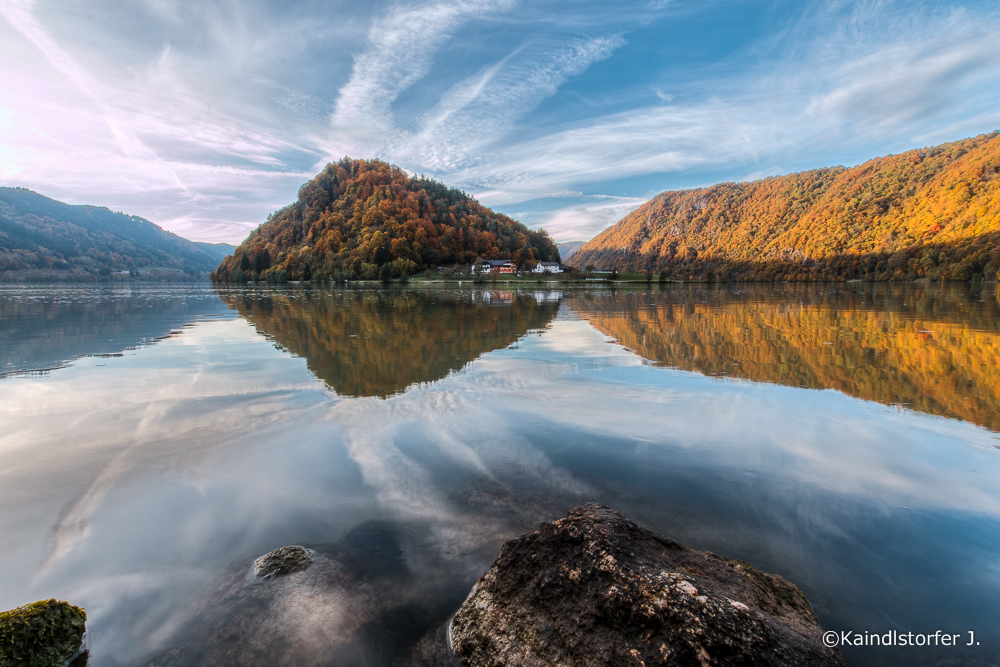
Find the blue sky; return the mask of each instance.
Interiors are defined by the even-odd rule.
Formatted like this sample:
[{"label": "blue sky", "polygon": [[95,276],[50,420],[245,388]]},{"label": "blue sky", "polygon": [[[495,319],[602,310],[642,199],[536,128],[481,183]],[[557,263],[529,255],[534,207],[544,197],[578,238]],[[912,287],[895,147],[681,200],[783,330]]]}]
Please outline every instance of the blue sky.
[{"label": "blue sky", "polygon": [[658,192],[862,161],[872,157],[1000,129],[1000,6],[995,2],[672,0],[630,2],[481,0],[380,2],[232,0],[0,0],[0,185],[23,186],[70,203],[96,204],[144,217],[194,240],[238,242],[271,212],[293,201],[298,187],[331,159],[378,157],[465,190],[483,202],[563,241],[588,239]]}]

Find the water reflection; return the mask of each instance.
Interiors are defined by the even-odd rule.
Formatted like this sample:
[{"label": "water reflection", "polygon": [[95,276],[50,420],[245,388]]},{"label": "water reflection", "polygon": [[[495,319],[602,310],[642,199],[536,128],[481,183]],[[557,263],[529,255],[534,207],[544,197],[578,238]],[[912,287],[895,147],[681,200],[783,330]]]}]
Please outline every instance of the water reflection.
[{"label": "water reflection", "polygon": [[206,288],[193,285],[155,285],[86,287],[69,285],[51,286],[40,285],[16,286],[0,286],[0,370],[0,378],[25,373],[43,373],[58,368],[79,357],[120,354],[137,346],[156,341],[189,324],[203,319],[227,316],[229,310]]},{"label": "water reflection", "polygon": [[412,385],[437,381],[486,353],[509,346],[531,330],[544,328],[558,313],[558,300],[506,291],[465,291],[428,293],[417,291],[377,290],[361,291],[304,289],[285,292],[271,290],[224,292],[220,295],[260,332],[289,352],[306,359],[309,369],[340,395],[388,397]]},{"label": "water reflection", "polygon": [[[984,648],[940,654],[859,649],[847,656],[851,665],[962,663],[993,657],[1000,640],[988,621],[1000,615],[1000,504],[998,435],[971,423],[891,409],[841,393],[797,389],[797,375],[760,377],[767,382],[722,382],[701,373],[722,372],[716,344],[757,359],[730,329],[714,337],[708,327],[732,322],[823,321],[831,308],[841,322],[857,322],[856,311],[881,324],[852,333],[884,355],[916,319],[964,327],[958,341],[991,340],[995,302],[951,289],[879,292],[851,309],[832,291],[677,290],[553,295],[396,291],[389,294],[318,289],[203,291],[223,310],[231,303],[247,316],[196,322],[174,336],[109,359],[86,357],[45,376],[11,376],[0,383],[0,609],[47,597],[67,598],[88,608],[94,665],[281,664],[282,646],[296,645],[298,664],[319,664],[335,655],[340,664],[401,665],[417,635],[454,607],[508,539],[587,500],[610,504],[644,525],[692,546],[754,563],[802,586],[825,627],[835,629],[978,632]],[[331,589],[306,588],[272,599],[230,585],[256,556],[289,544],[308,545],[343,570]],[[406,349],[433,357],[386,376],[377,346],[406,346],[425,327],[444,338],[456,327],[479,341],[470,346],[452,340],[439,349],[430,335]],[[607,336],[657,359],[650,336],[667,334],[687,318],[706,328],[667,363],[701,372],[655,367]],[[336,348],[355,333],[373,332],[367,359],[379,381],[369,386]],[[800,322],[783,341],[785,357],[808,369],[808,340],[824,355],[827,329],[817,335]],[[273,603],[289,615],[270,625],[264,605]],[[941,347],[960,368],[963,347]],[[270,302],[271,320],[253,313]],[[323,338],[328,327],[340,326],[339,337]]]},{"label": "water reflection", "polygon": [[902,285],[810,285],[725,287],[685,286],[654,293],[577,296],[567,302],[593,326],[657,365],[715,375],[814,389],[834,389],[859,398],[931,414],[965,420],[1000,432],[1000,307],[993,290],[963,285],[928,286]]}]

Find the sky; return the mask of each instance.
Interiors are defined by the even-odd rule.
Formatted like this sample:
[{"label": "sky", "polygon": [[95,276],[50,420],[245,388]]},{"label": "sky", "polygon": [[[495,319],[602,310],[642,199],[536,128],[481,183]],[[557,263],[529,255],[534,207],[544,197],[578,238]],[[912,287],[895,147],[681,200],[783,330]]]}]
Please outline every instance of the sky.
[{"label": "sky", "polygon": [[587,240],[659,192],[846,164],[1000,129],[1000,5],[993,1],[943,2],[888,0],[640,0],[628,2],[517,0],[385,1],[299,0],[0,0],[0,185],[25,187],[67,203],[97,205],[141,216],[191,240],[238,243],[270,213],[294,201],[299,187],[329,162],[345,157],[378,158],[469,192],[486,205],[549,233],[558,241]]}]

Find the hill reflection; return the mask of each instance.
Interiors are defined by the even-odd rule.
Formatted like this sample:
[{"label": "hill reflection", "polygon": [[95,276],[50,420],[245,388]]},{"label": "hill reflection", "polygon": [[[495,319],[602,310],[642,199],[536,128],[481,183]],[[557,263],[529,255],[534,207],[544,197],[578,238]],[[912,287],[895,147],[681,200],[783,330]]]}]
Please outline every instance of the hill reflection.
[{"label": "hill reflection", "polygon": [[219,295],[262,334],[293,354],[305,358],[309,369],[339,395],[389,397],[412,385],[440,380],[484,354],[511,345],[531,330],[545,327],[558,313],[558,301],[503,291],[425,294],[414,291],[376,290],[364,291],[338,290],[252,291],[223,292]]},{"label": "hill reflection", "polygon": [[855,397],[970,422],[1000,432],[1000,309],[993,285],[984,291],[967,285],[937,286],[930,290],[914,285],[894,286],[794,285],[779,289],[769,285],[744,287],[679,286],[662,292],[607,295],[580,295],[566,302],[595,327],[655,365],[796,387],[838,390]]},{"label": "hill reflection", "polygon": [[140,284],[123,286],[39,285],[7,285],[0,287],[0,355],[0,378],[46,372],[63,367],[79,357],[115,355],[167,337],[198,321],[232,316],[211,291],[200,285],[170,285]]}]

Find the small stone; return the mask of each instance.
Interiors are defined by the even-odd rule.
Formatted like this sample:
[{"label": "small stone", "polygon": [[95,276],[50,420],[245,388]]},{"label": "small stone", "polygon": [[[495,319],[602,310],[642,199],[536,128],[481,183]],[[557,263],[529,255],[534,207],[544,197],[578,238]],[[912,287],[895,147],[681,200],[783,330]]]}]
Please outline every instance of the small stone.
[{"label": "small stone", "polygon": [[256,576],[265,579],[285,575],[304,570],[313,562],[307,550],[299,546],[288,546],[279,548],[262,556],[255,561],[255,570]]},{"label": "small stone", "polygon": [[730,600],[731,605],[738,610],[744,612],[749,612],[749,607],[742,603],[734,600]]},{"label": "small stone", "polygon": [[681,580],[676,586],[677,589],[693,597],[698,596],[698,589],[692,584],[685,580]]}]

